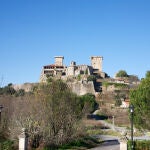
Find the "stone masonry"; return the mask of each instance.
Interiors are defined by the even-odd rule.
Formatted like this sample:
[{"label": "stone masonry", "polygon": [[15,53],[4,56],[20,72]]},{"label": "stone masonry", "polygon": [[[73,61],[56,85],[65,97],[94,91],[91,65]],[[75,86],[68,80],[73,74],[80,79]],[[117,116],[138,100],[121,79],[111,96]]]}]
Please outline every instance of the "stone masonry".
[{"label": "stone masonry", "polygon": [[85,65],[76,65],[76,62],[72,61],[70,65],[71,66],[66,67],[63,63],[64,57],[62,56],[55,56],[55,63],[50,65],[43,66],[42,71],[40,77],[40,82],[46,82],[47,76],[59,76],[61,78],[63,76],[69,77],[70,76],[77,76],[81,74],[94,75],[98,75],[102,77],[103,78],[105,78],[105,74],[106,73],[102,72],[102,65],[103,57],[99,56],[92,56],[91,59],[91,66]]}]

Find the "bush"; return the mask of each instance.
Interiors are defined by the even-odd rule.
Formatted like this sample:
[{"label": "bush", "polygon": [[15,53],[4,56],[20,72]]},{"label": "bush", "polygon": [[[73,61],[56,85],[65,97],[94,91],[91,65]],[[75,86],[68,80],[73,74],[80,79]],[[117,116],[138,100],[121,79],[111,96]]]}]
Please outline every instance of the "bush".
[{"label": "bush", "polygon": [[[134,150],[149,150],[150,148],[150,141],[144,140],[142,141],[134,141]],[[131,141],[128,141],[127,145],[128,143],[128,150],[131,150]]]},{"label": "bush", "polygon": [[82,146],[83,149],[87,148],[85,149],[90,148],[91,148],[95,146],[96,144],[100,144],[99,143],[95,138],[90,137],[86,137],[84,138],[80,138],[73,141],[58,148],[60,150],[67,149],[71,149],[69,150],[74,149],[79,149],[79,146],[81,148]]},{"label": "bush", "polygon": [[128,88],[128,85],[123,83],[115,83],[107,82],[103,82],[102,85],[107,88],[109,86],[115,85],[114,86],[115,88],[122,89]]},{"label": "bush", "polygon": [[80,81],[81,80],[81,76],[80,73],[77,77],[77,80]]},{"label": "bush", "polygon": [[116,75],[116,77],[128,77],[128,75],[126,71],[124,70],[120,70]]},{"label": "bush", "polygon": [[95,96],[89,93],[86,94],[82,96],[80,96],[80,103],[79,103],[83,112],[86,114],[87,113],[91,113],[97,108],[95,107],[99,104],[96,103]]},{"label": "bush", "polygon": [[14,150],[13,143],[13,141],[7,140],[5,141],[0,143],[0,148],[3,150]]},{"label": "bush", "polygon": [[87,77],[87,81],[91,81],[95,82],[96,81],[96,77],[93,75],[91,75]]}]

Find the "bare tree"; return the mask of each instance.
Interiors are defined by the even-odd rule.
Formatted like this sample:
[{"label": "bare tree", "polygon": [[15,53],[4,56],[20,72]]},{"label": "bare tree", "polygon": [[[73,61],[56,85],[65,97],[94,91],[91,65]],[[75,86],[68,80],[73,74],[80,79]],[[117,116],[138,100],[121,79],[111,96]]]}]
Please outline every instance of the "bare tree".
[{"label": "bare tree", "polygon": [[80,114],[81,112],[78,106],[78,100],[77,96],[70,91],[66,84],[61,81],[53,81],[53,82],[46,84],[39,84],[39,86],[35,90],[33,95],[26,95],[22,97],[17,98],[12,104],[12,113],[10,118],[9,119],[9,129],[10,137],[13,138],[17,138],[22,128],[26,128],[28,132],[29,139],[30,145],[31,147],[36,148],[40,146],[40,144],[49,145],[60,145],[64,143],[66,143],[72,140],[76,137],[78,136],[78,130],[80,130],[79,119],[80,121]]}]

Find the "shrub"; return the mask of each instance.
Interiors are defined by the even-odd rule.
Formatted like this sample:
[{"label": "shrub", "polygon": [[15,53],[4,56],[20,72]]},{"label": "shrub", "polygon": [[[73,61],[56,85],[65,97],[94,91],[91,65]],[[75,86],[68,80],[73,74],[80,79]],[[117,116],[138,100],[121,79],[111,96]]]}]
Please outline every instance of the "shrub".
[{"label": "shrub", "polygon": [[116,75],[116,77],[128,77],[128,75],[126,71],[124,70],[120,70]]},{"label": "shrub", "polygon": [[[137,150],[149,150],[150,148],[150,141],[144,140],[142,141],[134,141],[134,149]],[[128,143],[128,150],[131,150],[131,141],[128,141],[127,145]]]},{"label": "shrub", "polygon": [[79,103],[83,112],[86,114],[87,113],[92,113],[95,109],[97,105],[95,98],[95,96],[89,93],[86,94],[81,96],[80,97],[80,103]]},{"label": "shrub", "polygon": [[87,81],[91,81],[95,82],[96,81],[96,77],[93,75],[91,75],[87,77]]},{"label": "shrub", "polygon": [[5,141],[1,143],[0,142],[1,146],[0,144],[1,147],[0,148],[3,150],[13,150],[14,149],[13,145],[13,141],[7,140]]}]

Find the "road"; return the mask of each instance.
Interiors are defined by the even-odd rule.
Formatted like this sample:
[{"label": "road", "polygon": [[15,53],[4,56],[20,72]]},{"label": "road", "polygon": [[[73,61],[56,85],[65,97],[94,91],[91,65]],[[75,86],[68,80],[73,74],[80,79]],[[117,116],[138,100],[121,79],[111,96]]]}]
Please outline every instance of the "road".
[{"label": "road", "polygon": [[89,149],[92,150],[120,150],[120,147],[119,138],[115,136],[103,135],[97,135],[94,137],[102,139],[104,142],[99,146],[95,148]]},{"label": "road", "polygon": [[[120,137],[113,136],[109,135],[95,135],[92,137],[98,138],[96,139],[100,139],[104,141],[101,145],[95,148],[89,149],[92,150],[120,150],[120,145],[119,141]],[[99,120],[99,118],[97,118],[97,115],[93,114],[93,116],[97,121],[101,122],[104,126],[109,127],[109,128],[121,133],[125,132],[128,130],[124,127],[118,127],[109,123],[108,123],[104,120]],[[134,140],[150,140],[150,136],[141,136],[139,137],[134,137]],[[132,137],[128,137],[129,140]]]},{"label": "road", "polygon": [[89,149],[92,150],[120,150],[120,144],[118,144],[118,141],[109,141],[107,142],[108,141],[104,142],[101,146],[95,148]]},{"label": "road", "polygon": [[[95,135],[94,137],[102,139],[104,142],[99,146],[95,148],[89,149],[90,150],[120,150],[120,148],[119,137],[112,136],[106,135]],[[150,137],[148,136],[143,136],[139,137],[134,137],[134,140],[150,140]]]}]

